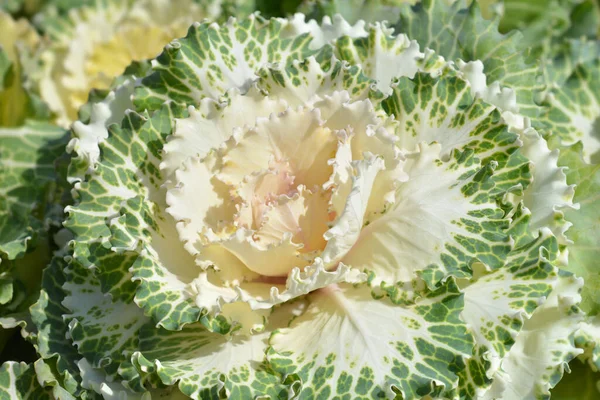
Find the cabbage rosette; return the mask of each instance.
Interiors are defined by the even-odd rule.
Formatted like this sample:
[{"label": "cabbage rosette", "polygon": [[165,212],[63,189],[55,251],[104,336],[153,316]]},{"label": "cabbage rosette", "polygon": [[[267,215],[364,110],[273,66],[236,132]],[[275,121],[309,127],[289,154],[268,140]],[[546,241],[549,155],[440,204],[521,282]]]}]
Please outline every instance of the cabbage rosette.
[{"label": "cabbage rosette", "polygon": [[58,124],[67,126],[78,118],[78,109],[87,101],[90,90],[104,92],[110,88],[114,78],[120,75],[132,61],[142,61],[156,57],[167,42],[174,38],[184,35],[191,22],[207,19],[215,20],[226,14],[243,10],[244,2],[226,7],[221,1],[185,0],[174,7],[166,0],[91,0],[83,2],[73,2],[69,7],[61,6],[61,2],[51,3],[35,17],[36,24],[51,39],[42,54],[43,67],[37,79],[41,97],[50,107]]},{"label": "cabbage rosette", "polygon": [[77,200],[65,225],[74,233],[68,258],[59,258],[46,270],[40,300],[31,310],[39,333],[38,349],[73,395],[92,392],[105,396],[184,395],[194,398],[465,398],[543,398],[561,375],[565,364],[579,352],[571,339],[581,317],[576,305],[581,281],[557,268],[565,228],[560,209],[571,207],[573,191],[544,140],[518,112],[514,92],[487,85],[479,63],[451,63],[382,25],[349,24],[339,17],[316,23],[297,15],[289,19],[265,20],[257,16],[224,24],[194,23],[185,38],[170,42],[145,77],[132,76],[91,109],[90,121],[74,123],[72,179]]}]

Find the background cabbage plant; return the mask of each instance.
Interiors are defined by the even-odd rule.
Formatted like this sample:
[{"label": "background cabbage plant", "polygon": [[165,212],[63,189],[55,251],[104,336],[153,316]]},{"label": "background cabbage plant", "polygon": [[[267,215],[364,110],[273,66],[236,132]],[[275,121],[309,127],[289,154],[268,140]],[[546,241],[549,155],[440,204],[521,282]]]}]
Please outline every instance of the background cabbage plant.
[{"label": "background cabbage plant", "polygon": [[266,1],[53,0],[0,2],[0,265],[1,393],[5,398],[235,398],[561,399],[597,397],[599,323],[597,318],[599,150],[598,5],[592,1],[449,3],[442,1]]}]

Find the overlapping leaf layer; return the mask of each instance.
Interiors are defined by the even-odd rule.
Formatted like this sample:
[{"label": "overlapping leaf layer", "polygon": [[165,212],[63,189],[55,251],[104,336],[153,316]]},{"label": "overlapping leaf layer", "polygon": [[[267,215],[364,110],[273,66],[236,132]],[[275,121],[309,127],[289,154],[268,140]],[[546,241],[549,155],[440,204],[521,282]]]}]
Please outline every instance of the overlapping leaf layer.
[{"label": "overlapping leaf layer", "polygon": [[[276,8],[239,1],[208,2],[189,0],[181,8],[159,0],[127,1],[96,0],[76,5],[58,1],[45,6],[35,21],[45,44],[32,32],[20,30],[9,15],[1,14],[16,32],[0,53],[0,257],[0,326],[18,328],[40,358],[29,363],[5,362],[0,370],[0,393],[8,398],[378,399],[546,399],[577,355],[593,369],[599,367],[596,280],[598,163],[598,31],[574,32],[587,4],[560,3],[560,19],[536,6],[518,17],[531,23],[523,29],[509,1],[502,16],[496,6],[472,4],[426,0],[413,5],[392,1],[302,2],[298,10],[323,18],[320,23],[301,14],[267,20],[258,14],[226,20],[224,16],[245,14],[257,6],[272,14]],[[5,10],[25,14],[33,5],[13,3]],[[63,128],[75,119],[68,144]]]}]

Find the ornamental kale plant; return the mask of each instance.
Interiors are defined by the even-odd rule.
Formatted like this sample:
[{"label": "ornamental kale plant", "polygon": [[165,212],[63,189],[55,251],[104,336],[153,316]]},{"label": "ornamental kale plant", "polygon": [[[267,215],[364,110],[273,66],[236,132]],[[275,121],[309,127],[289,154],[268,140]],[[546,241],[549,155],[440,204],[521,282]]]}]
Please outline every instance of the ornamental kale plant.
[{"label": "ornamental kale plant", "polygon": [[175,4],[160,0],[8,2],[0,16],[0,194],[0,311],[1,341],[0,397],[10,399],[184,399],[548,399],[597,398],[600,329],[598,288],[600,160],[599,6],[593,1],[529,2],[523,10],[516,1],[472,3],[425,0],[412,5],[399,1],[299,1],[282,3],[190,0]]}]

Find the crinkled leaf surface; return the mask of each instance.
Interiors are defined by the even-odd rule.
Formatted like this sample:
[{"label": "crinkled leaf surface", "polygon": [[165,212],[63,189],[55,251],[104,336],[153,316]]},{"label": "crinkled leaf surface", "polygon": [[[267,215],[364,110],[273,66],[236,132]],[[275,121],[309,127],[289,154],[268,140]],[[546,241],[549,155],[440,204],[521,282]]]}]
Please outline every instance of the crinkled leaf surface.
[{"label": "crinkled leaf surface", "polygon": [[597,266],[600,253],[600,234],[598,222],[600,218],[600,166],[586,164],[582,158],[580,144],[576,144],[562,151],[560,160],[562,165],[568,166],[567,175],[569,182],[577,185],[575,192],[575,202],[579,202],[580,210],[567,211],[566,216],[573,224],[568,232],[574,243],[569,246],[569,264],[566,268],[584,279],[585,283],[582,294],[583,299],[582,308],[592,315],[598,314],[600,302],[597,289],[600,284],[600,279]]},{"label": "crinkled leaf surface", "polygon": [[[417,394],[445,396],[451,394],[458,378],[456,374],[464,368],[465,359],[472,351],[472,340],[459,316],[463,303],[463,297],[450,280],[447,285],[434,292],[424,294],[423,299],[408,307],[393,304],[387,300],[374,300],[367,287],[354,288],[345,286],[333,287],[309,295],[309,305],[305,313],[293,321],[289,327],[276,331],[270,339],[272,350],[268,357],[275,369],[287,374],[297,373],[304,382],[300,396],[313,397],[352,394],[372,398],[391,395],[393,388],[407,398],[414,398]],[[434,380],[440,387],[433,386]],[[306,334],[311,331],[316,334]]]},{"label": "crinkled leaf surface", "polygon": [[7,399],[28,399],[32,398],[41,399],[52,399],[51,393],[39,385],[34,367],[30,364],[9,361],[2,364],[0,368],[0,397]]},{"label": "crinkled leaf surface", "polygon": [[464,1],[457,1],[449,4],[443,1],[426,0],[413,6],[403,5],[399,21],[395,27],[399,32],[407,34],[409,38],[416,40],[422,48],[430,48],[448,60],[479,61],[483,63],[487,81],[491,83],[497,81],[502,85],[513,89],[517,95],[517,104],[524,115],[537,115],[538,111],[534,101],[536,92],[542,89],[542,83],[538,77],[541,72],[536,62],[527,58],[528,49],[523,42],[523,35],[516,30],[503,35],[498,31],[499,15],[487,20],[482,17],[477,2],[473,2],[470,6],[466,6]]},{"label": "crinkled leaf surface", "polygon": [[584,159],[587,163],[598,164],[600,160],[600,131],[598,126],[600,117],[600,101],[598,93],[600,89],[600,45],[596,42],[589,43],[573,40],[564,43],[550,65],[552,76],[552,89],[547,93],[543,103],[543,112],[535,122],[541,125],[550,135],[559,137],[561,146],[569,146],[579,141],[583,144],[582,150]]}]

